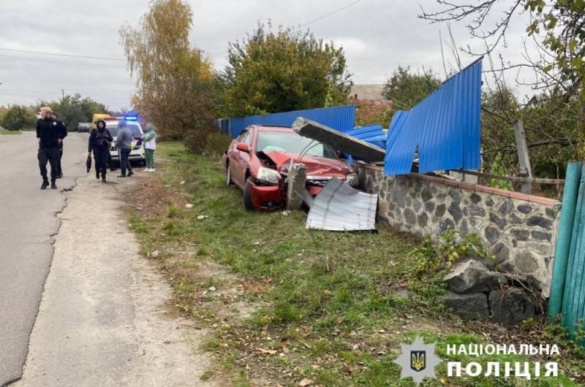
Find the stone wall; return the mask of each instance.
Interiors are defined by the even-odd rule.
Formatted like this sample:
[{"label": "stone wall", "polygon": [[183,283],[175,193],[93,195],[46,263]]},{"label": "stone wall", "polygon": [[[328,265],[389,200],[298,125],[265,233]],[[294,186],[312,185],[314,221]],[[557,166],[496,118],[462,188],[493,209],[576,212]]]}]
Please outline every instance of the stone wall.
[{"label": "stone wall", "polygon": [[550,199],[434,177],[416,174],[405,176],[383,176],[382,168],[368,165],[358,167],[358,173],[363,191],[370,193],[378,193],[378,219],[386,222],[396,228],[416,235],[421,238],[425,235],[437,236],[448,228],[456,228],[463,234],[474,232],[480,236],[488,249],[496,256],[500,270],[524,275],[541,289],[543,297],[548,297],[552,273],[556,232],[560,210],[560,202]]}]

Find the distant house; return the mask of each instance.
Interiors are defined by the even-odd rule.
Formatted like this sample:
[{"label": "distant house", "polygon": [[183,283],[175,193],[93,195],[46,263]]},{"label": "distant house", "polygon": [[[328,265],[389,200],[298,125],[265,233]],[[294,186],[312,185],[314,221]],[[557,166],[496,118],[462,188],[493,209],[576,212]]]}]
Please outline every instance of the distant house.
[{"label": "distant house", "polygon": [[378,123],[385,127],[389,126],[389,122],[393,109],[392,101],[385,99],[382,94],[384,86],[385,85],[369,84],[367,85],[356,85],[352,86],[350,98],[350,103],[356,104],[357,110],[356,125],[359,126]]},{"label": "distant house", "polygon": [[384,100],[383,93],[384,84],[365,84],[363,85],[353,85],[351,89],[351,98],[355,99],[368,100]]}]

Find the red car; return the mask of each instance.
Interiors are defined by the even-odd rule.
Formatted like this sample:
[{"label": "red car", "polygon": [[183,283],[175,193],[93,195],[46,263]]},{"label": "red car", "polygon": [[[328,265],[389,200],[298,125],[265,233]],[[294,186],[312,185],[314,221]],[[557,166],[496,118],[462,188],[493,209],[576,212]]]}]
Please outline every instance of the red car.
[{"label": "red car", "polygon": [[314,140],[299,135],[289,127],[261,126],[250,126],[243,131],[230,145],[228,149],[224,154],[222,161],[226,170],[227,184],[234,184],[244,191],[244,205],[246,209],[255,209],[270,210],[284,207],[286,200],[287,174],[293,163],[303,163],[307,169],[307,176],[306,187],[310,194],[314,196],[318,194],[329,179],[336,177],[355,187],[358,182],[358,177],[346,163],[338,158],[337,154],[331,147]]}]

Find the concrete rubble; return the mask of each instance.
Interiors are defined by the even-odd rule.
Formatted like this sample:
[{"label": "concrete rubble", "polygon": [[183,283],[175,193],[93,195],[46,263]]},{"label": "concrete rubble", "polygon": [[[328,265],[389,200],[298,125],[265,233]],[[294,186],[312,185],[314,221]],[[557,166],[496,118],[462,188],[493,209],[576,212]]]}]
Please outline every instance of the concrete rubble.
[{"label": "concrete rubble", "polygon": [[449,289],[443,296],[438,297],[438,301],[453,311],[464,320],[488,319],[495,323],[508,324],[516,324],[534,316],[539,312],[538,301],[522,281],[488,269],[483,263],[473,260],[467,260],[457,264],[450,273],[443,277]]}]

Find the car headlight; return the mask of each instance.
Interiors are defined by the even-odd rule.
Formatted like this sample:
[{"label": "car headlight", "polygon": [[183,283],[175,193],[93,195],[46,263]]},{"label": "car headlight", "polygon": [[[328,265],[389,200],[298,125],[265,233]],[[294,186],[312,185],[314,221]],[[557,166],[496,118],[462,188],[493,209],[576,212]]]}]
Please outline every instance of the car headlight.
[{"label": "car headlight", "polygon": [[258,171],[257,175],[257,179],[271,184],[278,184],[279,181],[281,177],[280,173],[272,169],[261,167]]},{"label": "car headlight", "polygon": [[351,173],[346,176],[346,184],[347,184],[352,187],[355,187],[359,185],[359,178],[357,174],[358,173]]}]

